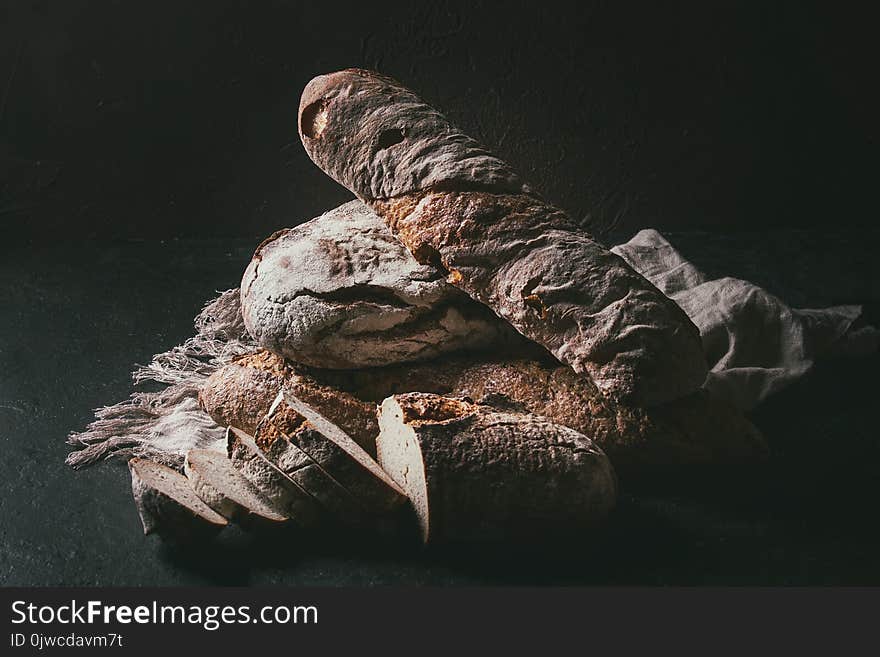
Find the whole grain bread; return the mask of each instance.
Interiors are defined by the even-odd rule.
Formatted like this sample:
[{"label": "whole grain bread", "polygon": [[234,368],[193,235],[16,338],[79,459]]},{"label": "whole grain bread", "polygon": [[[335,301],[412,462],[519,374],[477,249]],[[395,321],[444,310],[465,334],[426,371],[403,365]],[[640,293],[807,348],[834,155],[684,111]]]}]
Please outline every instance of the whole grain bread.
[{"label": "whole grain bread", "polygon": [[324,368],[353,368],[429,359],[450,352],[488,347],[504,336],[512,336],[515,332],[485,307],[475,303],[465,294],[446,282],[444,272],[430,265],[418,263],[370,208],[354,200],[300,225],[274,234],[257,248],[240,285],[242,315],[249,333],[259,345],[296,362]]},{"label": "whole grain bread", "polygon": [[299,131],[306,151],[318,166],[372,207],[419,262],[443,269],[448,281],[488,307],[530,339],[542,345],[578,373],[589,376],[604,394],[640,405],[655,405],[684,396],[698,389],[708,373],[698,331],[682,310],[622,260],[581,231],[565,213],[537,197],[508,166],[454,127],[442,115],[396,81],[368,70],[350,69],[315,78],[304,88],[299,111]]},{"label": "whole grain bread", "polygon": [[425,543],[510,539],[543,541],[550,534],[572,534],[594,527],[615,505],[617,490],[616,479],[609,459],[584,435],[539,416],[499,409],[462,400],[421,393],[391,396],[380,406],[380,434],[377,442],[379,462],[407,493],[414,507]]}]

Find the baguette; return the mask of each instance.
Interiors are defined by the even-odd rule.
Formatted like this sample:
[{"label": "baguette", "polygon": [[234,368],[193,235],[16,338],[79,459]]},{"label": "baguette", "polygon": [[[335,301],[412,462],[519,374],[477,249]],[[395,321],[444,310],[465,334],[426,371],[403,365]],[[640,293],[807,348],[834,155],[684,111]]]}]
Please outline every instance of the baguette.
[{"label": "baguette", "polygon": [[487,348],[502,337],[516,334],[490,311],[445,281],[443,272],[432,266],[419,264],[392,235],[380,218],[360,201],[352,201],[298,226],[274,234],[258,247],[240,283],[242,316],[250,334],[260,346],[299,363],[324,368],[357,368],[428,359],[455,351]]},{"label": "baguette", "polygon": [[277,510],[261,493],[258,488],[243,475],[224,454],[212,450],[192,449],[187,453],[184,463],[184,472],[191,486],[201,500],[224,517],[245,526],[260,525],[267,526],[287,523],[291,519]]},{"label": "baguette", "polygon": [[204,503],[192,489],[184,475],[164,465],[142,458],[134,457],[128,463],[131,476],[133,498],[146,535],[155,533],[168,541],[182,543],[210,538],[227,525],[227,520]]},{"label": "baguette", "polygon": [[588,375],[604,394],[636,405],[655,405],[690,394],[701,386],[708,372],[697,329],[682,310],[622,260],[580,231],[564,212],[539,199],[509,167],[451,125],[441,114],[394,80],[366,70],[350,69],[312,79],[302,94],[298,121],[301,139],[309,156],[322,169],[372,207],[419,262],[442,268],[448,281],[493,310],[526,337],[538,343],[579,374]]},{"label": "baguette", "polygon": [[570,535],[595,526],[614,506],[617,492],[616,479],[608,458],[586,436],[538,416],[498,409],[461,400],[419,393],[386,398],[379,410],[380,433],[377,443],[379,463],[410,496],[425,543],[511,539],[544,540],[548,534]]}]

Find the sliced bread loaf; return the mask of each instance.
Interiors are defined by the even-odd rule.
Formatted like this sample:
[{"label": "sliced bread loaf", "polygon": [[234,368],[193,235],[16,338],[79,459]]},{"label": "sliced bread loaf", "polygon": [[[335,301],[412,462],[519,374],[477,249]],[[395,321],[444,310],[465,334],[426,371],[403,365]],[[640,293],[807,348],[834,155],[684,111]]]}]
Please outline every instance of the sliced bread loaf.
[{"label": "sliced bread loaf", "polygon": [[128,463],[131,476],[133,497],[146,535],[156,533],[166,540],[181,542],[209,538],[227,525],[227,520],[202,501],[190,486],[186,476],[164,465],[142,458],[132,458]]},{"label": "sliced bread loaf", "polygon": [[386,398],[379,411],[380,434],[377,442],[379,462],[406,492],[416,512],[425,543],[510,539],[539,541],[550,535],[571,535],[593,527],[615,504],[617,490],[616,477],[607,456],[586,437],[571,429],[535,415],[492,408],[463,400],[422,393],[413,393]]}]

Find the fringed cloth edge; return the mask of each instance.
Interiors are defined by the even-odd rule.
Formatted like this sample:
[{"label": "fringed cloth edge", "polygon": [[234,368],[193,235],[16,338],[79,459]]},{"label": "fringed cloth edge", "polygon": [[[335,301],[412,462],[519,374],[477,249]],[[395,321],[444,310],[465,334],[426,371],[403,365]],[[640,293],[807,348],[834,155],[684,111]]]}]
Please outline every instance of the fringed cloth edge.
[{"label": "fringed cloth edge", "polygon": [[256,350],[256,345],[245,328],[241,313],[239,289],[234,288],[221,293],[214,299],[207,302],[194,321],[195,335],[172,349],[155,355],[149,364],[138,366],[131,375],[135,386],[151,383],[166,386],[157,392],[134,392],[124,401],[95,410],[95,419],[82,431],[69,434],[67,442],[77,448],[66,459],[67,464],[75,468],[81,468],[112,457],[144,456],[179,468],[186,450],[195,447],[217,447],[225,432],[198,406],[198,393],[205,379],[237,356]]}]

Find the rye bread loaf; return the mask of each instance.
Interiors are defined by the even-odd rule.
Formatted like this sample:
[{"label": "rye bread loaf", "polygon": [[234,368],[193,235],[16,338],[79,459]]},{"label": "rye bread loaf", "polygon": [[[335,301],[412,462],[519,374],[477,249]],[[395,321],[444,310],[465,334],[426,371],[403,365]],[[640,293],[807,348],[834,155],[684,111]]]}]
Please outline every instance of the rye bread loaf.
[{"label": "rye bread loaf", "polygon": [[485,307],[473,302],[467,295],[445,281],[445,273],[430,265],[419,264],[391,233],[381,218],[364,204],[354,200],[298,226],[274,234],[258,247],[240,285],[242,315],[249,333],[259,345],[296,362],[323,368],[353,368],[429,359],[454,351],[485,348],[513,331]]},{"label": "rye bread loaf", "polygon": [[368,511],[380,514],[393,510],[405,501],[406,495],[369,454],[364,451],[352,438],[312,407],[286,389],[278,400],[284,406],[276,411],[276,417],[282,413],[292,414],[302,419],[300,426],[286,434],[287,438],[309,456],[323,469],[354,495]]},{"label": "rye bread loaf", "polygon": [[[766,457],[767,447],[759,431],[739,410],[701,390],[673,402],[648,409],[619,404],[601,395],[588,379],[549,359],[515,359],[480,361],[471,356],[450,358],[423,363],[348,371],[310,370],[295,376],[309,378],[332,390],[342,389],[365,404],[371,413],[378,402],[391,395],[415,391],[466,397],[476,400],[503,394],[532,413],[545,416],[588,436],[608,454],[619,474],[624,476],[636,471],[670,466],[745,463]],[[264,413],[265,399],[259,405],[241,407],[242,416],[252,423]],[[322,406],[321,412],[331,418],[331,406]],[[287,377],[299,367],[286,365]],[[237,395],[233,389],[223,394]],[[221,375],[215,381],[228,380]]]},{"label": "rye bread loaf", "polygon": [[530,339],[542,345],[578,373],[588,375],[605,394],[640,405],[655,405],[694,392],[706,378],[707,368],[698,331],[682,310],[622,260],[579,230],[565,213],[537,197],[507,165],[455,128],[443,116],[398,82],[370,71],[351,69],[314,78],[303,90],[299,111],[299,131],[306,151],[318,166],[372,207],[419,262],[439,267],[448,274],[447,280],[487,306]]},{"label": "rye bread loaf", "polygon": [[235,468],[241,472],[266,498],[275,507],[281,510],[288,516],[294,519],[299,526],[311,527],[319,523],[324,510],[316,499],[277,467],[257,446],[252,436],[231,426],[227,432],[227,453]]},{"label": "rye bread loaf", "polygon": [[131,477],[133,498],[146,535],[155,533],[168,541],[182,543],[210,538],[227,525],[227,520],[204,503],[190,486],[185,475],[164,465],[142,458],[135,457],[128,462]]},{"label": "rye bread loaf", "polygon": [[186,455],[184,462],[184,472],[191,486],[201,500],[224,517],[244,526],[261,525],[265,526],[283,524],[291,520],[261,494],[260,490],[242,474],[224,454],[213,450],[199,449],[192,449]]},{"label": "rye bread loaf", "polygon": [[616,479],[610,462],[603,452],[582,434],[538,416],[479,405],[462,400],[420,393],[412,393],[387,398],[380,407],[380,433],[377,443],[379,462],[407,493],[415,509],[425,543],[510,539],[543,540],[549,535],[570,535],[593,527],[614,507],[617,492]]},{"label": "rye bread loaf", "polygon": [[375,455],[375,437],[378,433],[374,404],[362,401],[342,390],[322,384],[300,367],[295,367],[270,351],[260,351],[240,357],[213,373],[204,383],[199,393],[199,404],[220,426],[231,426],[253,435],[258,422],[267,412],[280,390],[285,386],[295,395],[315,408],[343,430],[371,455]]}]

